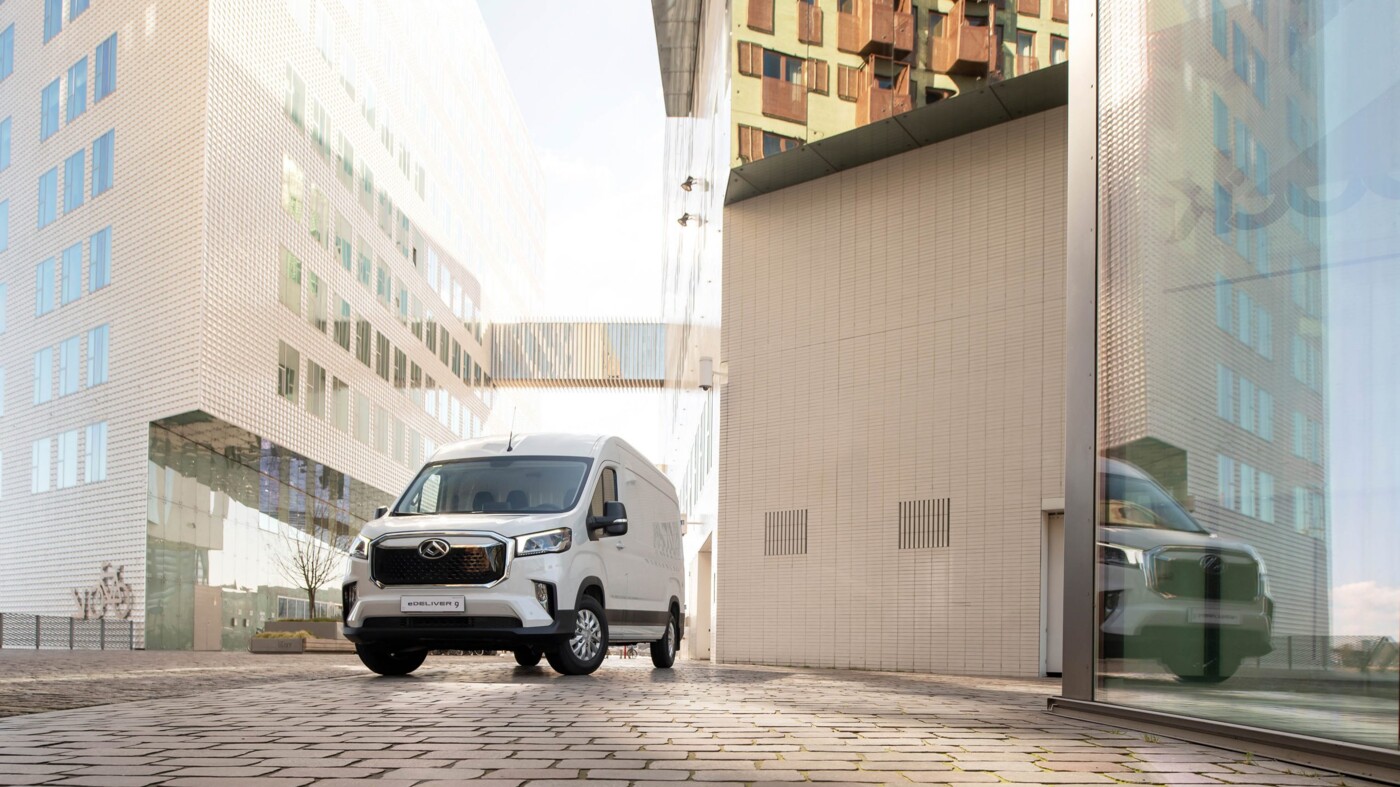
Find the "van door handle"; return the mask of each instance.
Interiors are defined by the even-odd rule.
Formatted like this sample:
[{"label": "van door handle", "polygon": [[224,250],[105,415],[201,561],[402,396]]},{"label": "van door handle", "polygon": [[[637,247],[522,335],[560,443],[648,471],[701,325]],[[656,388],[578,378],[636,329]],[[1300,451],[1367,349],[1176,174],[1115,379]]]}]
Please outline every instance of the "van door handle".
[{"label": "van door handle", "polygon": [[625,544],[619,540],[615,542],[615,547],[620,550],[624,548]]}]

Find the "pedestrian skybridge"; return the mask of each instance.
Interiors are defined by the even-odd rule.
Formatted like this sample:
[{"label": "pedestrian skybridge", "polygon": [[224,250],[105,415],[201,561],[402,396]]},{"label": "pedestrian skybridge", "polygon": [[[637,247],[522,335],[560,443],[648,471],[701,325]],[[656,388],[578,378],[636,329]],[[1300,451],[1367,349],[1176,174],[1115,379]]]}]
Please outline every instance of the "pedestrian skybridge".
[{"label": "pedestrian skybridge", "polygon": [[664,382],[668,326],[657,323],[597,322],[531,322],[521,323],[493,324],[491,328],[491,372],[494,383],[501,387],[568,388],[661,388]]}]

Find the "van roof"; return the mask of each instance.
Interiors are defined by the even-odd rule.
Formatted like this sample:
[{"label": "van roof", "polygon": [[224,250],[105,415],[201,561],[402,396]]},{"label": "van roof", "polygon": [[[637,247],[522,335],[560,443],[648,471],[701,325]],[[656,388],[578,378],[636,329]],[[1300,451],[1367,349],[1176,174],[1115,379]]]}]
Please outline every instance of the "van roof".
[{"label": "van roof", "polygon": [[[513,440],[511,455],[595,457],[604,442],[612,438],[603,435],[560,433],[516,433]],[[506,455],[508,435],[494,435],[446,444],[434,453],[429,461],[438,461]]]}]

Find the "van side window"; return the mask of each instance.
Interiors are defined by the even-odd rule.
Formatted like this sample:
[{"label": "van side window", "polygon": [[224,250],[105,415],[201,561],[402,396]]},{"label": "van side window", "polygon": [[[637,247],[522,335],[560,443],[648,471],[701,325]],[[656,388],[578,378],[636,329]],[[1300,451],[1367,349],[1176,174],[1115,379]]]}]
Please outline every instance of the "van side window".
[{"label": "van side window", "polygon": [[603,515],[604,502],[617,500],[617,490],[616,469],[608,467],[603,469],[599,483],[595,487],[590,509],[590,516],[599,517]]}]

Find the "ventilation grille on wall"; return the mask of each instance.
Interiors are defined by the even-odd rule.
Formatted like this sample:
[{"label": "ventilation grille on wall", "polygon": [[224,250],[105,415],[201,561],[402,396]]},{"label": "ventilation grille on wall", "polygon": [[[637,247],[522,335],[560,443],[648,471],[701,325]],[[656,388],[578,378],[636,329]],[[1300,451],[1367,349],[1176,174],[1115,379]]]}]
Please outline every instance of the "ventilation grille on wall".
[{"label": "ventilation grille on wall", "polygon": [[948,547],[950,542],[950,498],[940,498],[908,501],[900,501],[899,506],[899,549],[923,549]]},{"label": "ventilation grille on wall", "polygon": [[764,556],[801,555],[807,553],[807,509],[802,509],[766,512],[764,527]]}]

